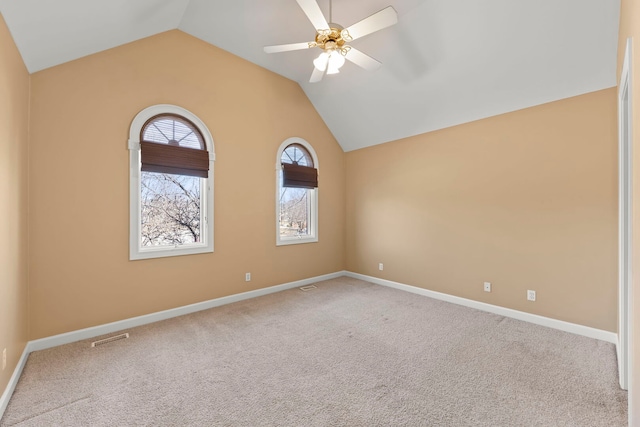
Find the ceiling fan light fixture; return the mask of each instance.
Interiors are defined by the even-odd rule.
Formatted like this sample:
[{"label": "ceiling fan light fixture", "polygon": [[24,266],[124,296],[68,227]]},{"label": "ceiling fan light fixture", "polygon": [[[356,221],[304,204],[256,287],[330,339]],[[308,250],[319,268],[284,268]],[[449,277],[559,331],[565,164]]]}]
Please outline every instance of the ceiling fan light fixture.
[{"label": "ceiling fan light fixture", "polygon": [[314,66],[320,71],[325,71],[329,62],[330,56],[330,54],[326,52],[322,52],[313,62]]},{"label": "ceiling fan light fixture", "polygon": [[327,74],[330,75],[340,73],[339,68],[335,67],[332,67],[330,64],[327,70]]},{"label": "ceiling fan light fixture", "polygon": [[338,51],[333,51],[329,54],[328,61],[328,67],[327,74],[335,74],[339,73],[339,69],[344,65],[345,59],[343,55]]}]

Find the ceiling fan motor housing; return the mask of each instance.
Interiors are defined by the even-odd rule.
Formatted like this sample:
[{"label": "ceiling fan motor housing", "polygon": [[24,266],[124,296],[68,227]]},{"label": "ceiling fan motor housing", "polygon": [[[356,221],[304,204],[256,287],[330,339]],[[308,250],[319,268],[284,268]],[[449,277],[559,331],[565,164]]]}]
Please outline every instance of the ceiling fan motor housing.
[{"label": "ceiling fan motor housing", "polygon": [[347,31],[346,33],[341,26],[333,23],[329,23],[330,28],[325,30],[318,30],[316,34],[315,41],[317,46],[326,51],[329,50],[335,50],[342,51],[346,43],[350,38]]}]

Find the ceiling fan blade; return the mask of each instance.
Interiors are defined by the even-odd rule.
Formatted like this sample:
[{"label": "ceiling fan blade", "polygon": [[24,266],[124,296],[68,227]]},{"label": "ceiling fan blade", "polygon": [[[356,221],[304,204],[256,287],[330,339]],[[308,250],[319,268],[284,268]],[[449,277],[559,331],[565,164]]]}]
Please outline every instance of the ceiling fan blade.
[{"label": "ceiling fan blade", "polygon": [[321,81],[324,75],[325,71],[323,70],[319,70],[318,68],[314,67],[311,77],[309,81],[309,82],[313,83]]},{"label": "ceiling fan blade", "polygon": [[300,43],[297,43],[280,45],[266,46],[263,48],[265,53],[276,53],[290,51],[298,50],[307,49],[311,47],[310,43],[304,42]]},{"label": "ceiling fan blade", "polygon": [[377,31],[395,24],[398,22],[397,13],[392,6],[389,6],[372,15],[352,25],[346,29],[353,40],[357,39]]},{"label": "ceiling fan blade", "polygon": [[346,55],[345,58],[350,61],[368,71],[373,71],[378,69],[382,64],[378,61],[371,57],[352,47],[351,48]]},{"label": "ceiling fan blade", "polygon": [[315,0],[296,0],[299,5],[308,18],[314,26],[316,30],[322,30],[329,29],[329,26],[320,8]]}]

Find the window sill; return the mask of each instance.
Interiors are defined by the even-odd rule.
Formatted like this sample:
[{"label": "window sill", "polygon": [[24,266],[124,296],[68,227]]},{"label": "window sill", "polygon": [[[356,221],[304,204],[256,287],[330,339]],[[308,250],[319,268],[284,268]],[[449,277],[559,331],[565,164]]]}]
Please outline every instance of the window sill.
[{"label": "window sill", "polygon": [[129,259],[132,260],[148,259],[169,257],[189,255],[208,253],[213,253],[213,247],[209,245],[198,245],[196,246],[190,246],[175,248],[150,248],[131,252]]},{"label": "window sill", "polygon": [[276,243],[276,246],[282,246],[300,244],[310,243],[314,243],[318,242],[318,238],[316,237],[306,237],[304,238],[294,238],[282,239],[278,239]]}]

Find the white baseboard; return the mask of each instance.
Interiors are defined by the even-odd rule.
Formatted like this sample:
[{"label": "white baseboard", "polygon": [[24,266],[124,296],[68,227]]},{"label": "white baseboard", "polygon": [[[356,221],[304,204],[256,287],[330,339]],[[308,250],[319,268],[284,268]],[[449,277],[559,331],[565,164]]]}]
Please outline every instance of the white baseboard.
[{"label": "white baseboard", "polygon": [[27,343],[20,358],[16,367],[10,379],[8,384],[3,393],[0,397],[0,419],[1,419],[12,395],[16,387],[25,365],[30,352],[29,348],[29,344]]},{"label": "white baseboard", "polygon": [[617,344],[617,334],[612,332],[597,329],[533,314],[455,296],[400,283],[365,275],[346,271],[346,276],[389,287],[440,300],[496,314],[571,333],[608,342],[613,344]]},{"label": "white baseboard", "polygon": [[228,304],[290,289],[303,286],[321,281],[340,277],[345,275],[344,271],[324,275],[241,293],[176,308],[153,313],[110,323],[74,331],[40,339],[28,342],[30,351],[37,351],[90,338],[115,332],[188,314]]}]

